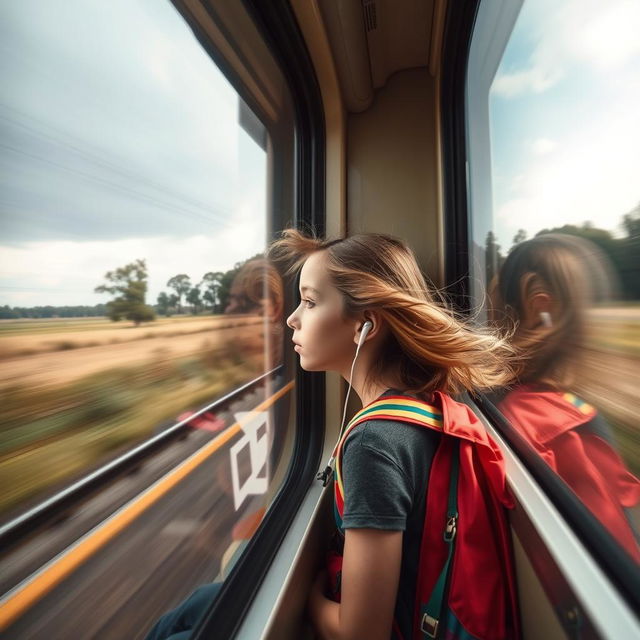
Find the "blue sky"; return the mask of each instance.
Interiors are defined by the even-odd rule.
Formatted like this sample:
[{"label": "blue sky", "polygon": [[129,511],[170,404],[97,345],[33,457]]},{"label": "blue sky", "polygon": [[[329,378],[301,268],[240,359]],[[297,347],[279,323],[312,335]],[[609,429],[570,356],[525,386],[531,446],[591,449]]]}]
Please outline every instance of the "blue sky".
[{"label": "blue sky", "polygon": [[3,88],[0,104],[0,304],[32,306],[42,304],[95,304],[109,297],[92,293],[107,271],[139,258],[146,258],[150,276],[148,301],[153,302],[171,275],[186,273],[197,282],[207,270],[224,270],[264,248],[266,229],[266,155],[238,125],[238,99],[235,91],[215,66],[171,4],[154,0],[65,0],[64,4],[32,0],[3,4],[0,8],[0,76]]},{"label": "blue sky", "polygon": [[543,228],[591,221],[596,226],[620,234],[619,219],[640,202],[640,119],[637,114],[640,107],[640,5],[637,0],[525,0],[524,4],[491,89],[490,100],[494,217],[495,231],[505,253],[519,228],[524,228],[530,237]]}]

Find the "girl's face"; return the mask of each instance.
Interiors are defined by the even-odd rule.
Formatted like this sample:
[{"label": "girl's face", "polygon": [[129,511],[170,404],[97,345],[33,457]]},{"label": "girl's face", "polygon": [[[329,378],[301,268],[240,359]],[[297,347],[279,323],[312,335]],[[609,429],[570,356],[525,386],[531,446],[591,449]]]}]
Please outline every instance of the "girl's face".
[{"label": "girl's face", "polygon": [[309,256],[302,267],[300,278],[301,303],[287,319],[287,324],[293,331],[293,340],[296,344],[295,349],[300,356],[300,366],[307,371],[342,371],[349,366],[355,350],[354,337],[358,323],[354,320],[349,321],[343,318],[343,301],[341,293],[331,284],[327,274],[326,263],[327,259],[326,251],[317,251]]}]

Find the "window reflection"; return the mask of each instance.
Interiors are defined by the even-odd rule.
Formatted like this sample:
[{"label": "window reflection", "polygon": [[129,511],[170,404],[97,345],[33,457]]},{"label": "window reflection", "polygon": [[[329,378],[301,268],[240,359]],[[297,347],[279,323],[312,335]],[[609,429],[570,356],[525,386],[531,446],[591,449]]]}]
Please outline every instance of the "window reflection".
[{"label": "window reflection", "polygon": [[604,353],[594,360],[588,343],[593,331],[589,313],[596,301],[607,299],[611,293],[610,270],[602,254],[595,245],[581,238],[560,234],[543,234],[515,246],[490,286],[492,320],[507,333],[519,353],[518,382],[497,397],[497,406],[547,463],[566,483],[636,561],[640,562],[637,532],[634,528],[632,509],[640,503],[640,482],[629,470],[616,450],[616,437],[608,418],[585,398],[593,399],[596,403],[602,387],[592,386],[583,374],[591,368],[600,371],[601,361],[611,357]]},{"label": "window reflection", "polygon": [[483,0],[471,47],[467,77],[467,107],[471,240],[472,303],[480,320],[486,317],[507,331],[520,351],[519,382],[496,399],[502,411],[636,562],[640,560],[638,548],[639,516],[640,436],[638,430],[640,374],[640,205],[636,158],[640,137],[635,105],[640,101],[638,32],[640,28],[640,5],[619,0],[601,4],[578,1],[527,0],[510,4]]},{"label": "window reflection", "polygon": [[[231,531],[231,542],[222,556],[220,576],[226,576],[248,542],[259,526],[268,506],[267,492],[273,473],[280,460],[286,435],[285,425],[289,423],[281,402],[275,407],[256,416],[243,415],[241,421],[243,433],[231,448],[229,453],[216,469],[216,479],[225,500],[221,501],[218,513],[224,520],[226,510],[235,522]],[[231,283],[225,313],[230,316],[245,314],[260,315],[262,322],[263,348],[265,356],[265,371],[281,365],[283,361],[284,311],[284,286],[279,271],[263,256],[254,256],[239,267]],[[265,399],[271,397],[285,382],[280,372],[266,384]]]}]

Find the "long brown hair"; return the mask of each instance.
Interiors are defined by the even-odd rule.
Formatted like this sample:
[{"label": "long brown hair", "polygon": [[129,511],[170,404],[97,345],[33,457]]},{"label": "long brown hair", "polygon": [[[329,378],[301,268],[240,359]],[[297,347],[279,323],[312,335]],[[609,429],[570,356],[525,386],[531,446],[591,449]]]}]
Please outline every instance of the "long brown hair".
[{"label": "long brown hair", "polygon": [[287,229],[271,245],[269,255],[274,260],[288,265],[287,275],[296,274],[311,253],[326,250],[328,259],[328,274],[332,283],[343,296],[343,317],[354,317],[367,310],[376,309],[389,328],[387,339],[382,345],[374,366],[367,376],[370,381],[378,381],[387,370],[396,371],[404,390],[429,395],[436,390],[453,393],[480,388],[485,389],[504,386],[513,378],[509,360],[514,351],[508,342],[489,329],[483,330],[472,326],[447,307],[443,300],[436,300],[437,290],[430,290],[411,250],[400,239],[384,234],[359,234],[336,240],[323,240],[312,235],[306,235],[295,229]]},{"label": "long brown hair", "polygon": [[[600,249],[585,239],[567,234],[547,233],[515,245],[490,287],[491,315],[494,325],[510,330],[512,343],[520,354],[515,366],[517,378],[522,383],[535,382],[566,390],[575,384],[584,352],[587,310],[595,302],[602,301],[612,294],[613,274]],[[522,321],[526,318],[528,298],[537,292],[544,292],[550,297],[553,306],[551,326],[528,326]]]}]

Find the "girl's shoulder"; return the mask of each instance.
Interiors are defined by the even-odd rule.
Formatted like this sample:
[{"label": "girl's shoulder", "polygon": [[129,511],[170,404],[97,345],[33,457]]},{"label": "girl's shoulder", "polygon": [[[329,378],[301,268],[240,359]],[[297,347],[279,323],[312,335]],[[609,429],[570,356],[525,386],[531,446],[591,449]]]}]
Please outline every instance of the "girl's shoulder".
[{"label": "girl's shoulder", "polygon": [[[368,419],[355,426],[347,439],[347,443],[352,438],[359,441],[363,444],[378,444],[384,447],[386,443],[399,445],[419,443],[424,440],[432,440],[439,437],[441,427],[417,424],[400,419],[394,419],[389,416],[383,418],[375,415]],[[403,409],[397,398],[426,404],[418,406],[419,410],[433,410],[435,419],[440,412],[433,404],[413,395],[393,389],[389,389],[380,396],[376,402],[369,406],[378,407],[377,413],[394,413],[398,415],[398,409]],[[384,407],[379,407],[382,402],[386,403]]]},{"label": "girl's shoulder", "polygon": [[351,454],[360,449],[371,450],[390,458],[402,465],[414,460],[424,460],[425,453],[436,450],[441,438],[441,433],[433,429],[399,420],[387,419],[371,419],[366,420],[355,426],[347,438],[344,445],[344,456],[349,450]]},{"label": "girl's shoulder", "polygon": [[400,491],[405,497],[411,495],[426,482],[433,458],[440,442],[441,434],[434,430],[427,429],[420,426],[396,420],[370,419],[356,425],[348,436],[343,449],[342,466],[345,482],[353,490],[364,492],[368,491],[362,483],[378,490],[392,493]]}]

